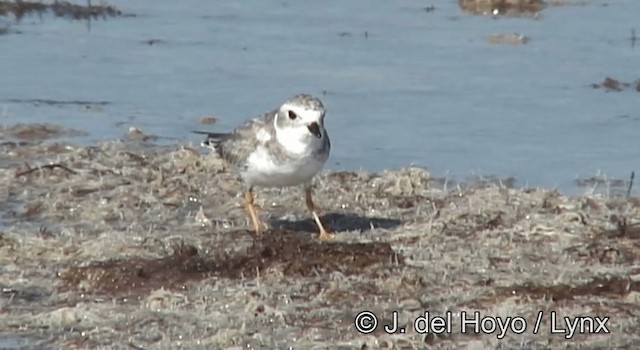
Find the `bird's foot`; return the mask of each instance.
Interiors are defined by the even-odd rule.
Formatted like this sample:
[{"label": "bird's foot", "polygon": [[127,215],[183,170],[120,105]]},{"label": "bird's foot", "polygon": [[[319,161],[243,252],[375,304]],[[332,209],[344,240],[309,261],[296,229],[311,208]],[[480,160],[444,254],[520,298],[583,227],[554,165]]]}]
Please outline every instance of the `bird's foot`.
[{"label": "bird's foot", "polygon": [[335,234],[327,232],[326,230],[321,230],[318,237],[320,241],[325,241],[333,239],[335,236]]}]

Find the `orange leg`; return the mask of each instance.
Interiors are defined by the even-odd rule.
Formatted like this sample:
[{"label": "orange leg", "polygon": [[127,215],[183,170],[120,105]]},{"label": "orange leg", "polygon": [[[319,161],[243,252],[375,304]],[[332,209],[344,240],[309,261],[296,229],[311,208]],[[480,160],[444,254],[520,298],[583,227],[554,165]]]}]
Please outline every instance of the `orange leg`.
[{"label": "orange leg", "polygon": [[312,197],[312,192],[310,187],[305,187],[305,199],[306,205],[308,209],[311,213],[316,224],[317,224],[319,231],[319,240],[327,240],[333,238],[333,234],[327,232],[325,229],[316,212]]},{"label": "orange leg", "polygon": [[253,192],[250,188],[244,192],[244,197],[245,207],[251,219],[256,234],[262,234],[263,232],[262,228],[262,224],[259,219],[255,209]]}]

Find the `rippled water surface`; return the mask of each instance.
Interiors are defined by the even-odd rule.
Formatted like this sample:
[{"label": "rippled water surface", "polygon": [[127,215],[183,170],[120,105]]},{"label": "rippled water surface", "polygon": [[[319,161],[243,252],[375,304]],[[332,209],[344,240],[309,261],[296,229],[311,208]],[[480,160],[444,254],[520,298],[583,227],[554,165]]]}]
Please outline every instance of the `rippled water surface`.
[{"label": "rippled water surface", "polygon": [[[327,168],[377,170],[414,163],[428,167],[434,175],[462,178],[473,173],[516,177],[519,185],[554,186],[571,191],[575,177],[590,177],[600,171],[612,177],[625,178],[640,164],[640,94],[633,87],[618,93],[590,87],[610,76],[628,83],[640,78],[640,50],[631,39],[633,26],[639,26],[640,0],[588,1],[575,5],[546,8],[537,16],[491,18],[462,12],[455,0],[426,3],[422,1],[393,1],[378,3],[363,1],[284,2],[274,1],[216,2],[208,1],[110,1],[128,16],[88,22],[59,18],[49,15],[24,17],[18,23],[12,16],[0,18],[0,25],[13,31],[0,36],[0,123],[6,125],[22,122],[52,122],[89,132],[73,141],[87,143],[123,136],[131,125],[161,137],[162,142],[199,142],[199,136],[189,133],[194,129],[226,130],[249,117],[277,106],[283,100],[303,90],[320,96],[328,108],[327,123],[334,147]],[[491,34],[517,32],[532,38],[526,45],[492,44],[486,40]],[[215,125],[200,125],[197,120],[205,114],[220,118]],[[432,3],[434,11],[423,9]]]}]

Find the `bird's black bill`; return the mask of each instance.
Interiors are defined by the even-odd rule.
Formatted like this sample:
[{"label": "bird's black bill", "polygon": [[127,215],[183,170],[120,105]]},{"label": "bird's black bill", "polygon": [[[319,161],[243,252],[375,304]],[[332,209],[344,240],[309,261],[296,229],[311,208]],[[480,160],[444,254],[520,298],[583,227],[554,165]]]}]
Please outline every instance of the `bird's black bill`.
[{"label": "bird's black bill", "polygon": [[307,126],[309,130],[312,134],[318,138],[321,138],[322,136],[319,125],[317,122],[313,122]]}]

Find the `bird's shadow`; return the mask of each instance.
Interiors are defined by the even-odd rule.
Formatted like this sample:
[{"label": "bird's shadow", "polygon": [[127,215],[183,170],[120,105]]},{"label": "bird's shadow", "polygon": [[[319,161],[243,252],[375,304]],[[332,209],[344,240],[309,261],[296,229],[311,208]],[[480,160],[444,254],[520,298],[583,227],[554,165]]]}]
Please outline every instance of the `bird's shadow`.
[{"label": "bird's shadow", "polygon": [[[401,225],[401,221],[396,219],[381,218],[375,217],[364,217],[353,214],[337,213],[330,213],[325,215],[320,216],[320,219],[327,230],[336,232],[341,231],[350,231],[359,230],[363,232],[376,228],[391,229]],[[317,227],[313,219],[308,218],[301,220],[290,220],[274,219],[270,221],[272,228],[283,229],[287,229],[300,232],[317,232]]]}]

